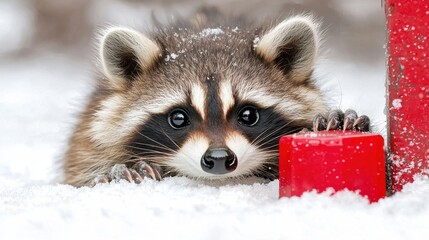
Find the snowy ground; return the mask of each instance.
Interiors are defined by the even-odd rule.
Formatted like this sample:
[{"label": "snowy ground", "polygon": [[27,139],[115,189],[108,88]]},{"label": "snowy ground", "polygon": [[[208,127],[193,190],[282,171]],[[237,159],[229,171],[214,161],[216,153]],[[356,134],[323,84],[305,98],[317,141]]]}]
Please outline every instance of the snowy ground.
[{"label": "snowy ground", "polygon": [[427,225],[429,218],[428,198],[429,192],[429,180],[420,180],[409,186],[401,193],[373,205],[351,193],[343,192],[331,198],[326,194],[317,195],[311,192],[300,198],[277,200],[278,181],[265,184],[239,185],[216,187],[199,184],[184,178],[174,178],[159,182],[148,181],[141,185],[123,183],[78,189],[64,185],[35,185],[15,188],[4,186],[0,187],[1,200],[0,213],[0,232],[2,239],[196,239],[360,239],[427,239],[429,232]]},{"label": "snowy ground", "polygon": [[[421,179],[405,188],[403,192],[374,204],[350,192],[343,192],[331,197],[326,194],[311,193],[299,198],[278,200],[278,181],[252,184],[251,179],[246,183],[233,183],[227,186],[212,186],[182,178],[173,178],[160,182],[147,181],[140,185],[123,183],[78,189],[55,182],[58,171],[54,163],[61,155],[62,148],[74,122],[73,117],[91,87],[89,64],[65,55],[43,52],[27,57],[12,62],[0,61],[0,110],[2,114],[0,120],[0,239],[74,239],[90,237],[97,239],[139,238],[180,239],[394,239],[426,239],[429,234],[429,229],[426,225],[429,220],[429,179]],[[348,83],[342,87],[343,107],[358,106],[352,98],[360,98],[358,90]],[[357,71],[364,65],[354,66],[346,64],[332,78],[340,78],[349,71],[355,72],[355,79],[361,78]],[[336,62],[324,61],[320,75],[326,75],[332,65],[339,66]],[[378,77],[383,70],[368,67],[366,72]],[[376,89],[368,94],[378,94]]]},{"label": "snowy ground", "polygon": [[[57,183],[61,176],[57,165],[75,120],[75,116],[91,89],[91,63],[72,54],[44,49],[21,56],[0,56],[0,239],[148,239],[369,239],[429,239],[429,179],[421,178],[405,187],[404,191],[374,204],[369,204],[367,200],[353,193],[341,192],[331,197],[327,193],[321,194],[309,193],[300,198],[278,199],[278,181],[266,183],[254,183],[255,178],[244,182],[234,182],[226,186],[215,186],[182,178],[171,178],[161,182],[147,181],[142,184],[119,183],[79,189]],[[350,107],[369,115],[380,132],[384,133],[384,61],[377,58],[373,61],[353,60],[335,52],[335,43],[332,51],[321,61],[317,73],[325,90],[330,93],[332,104],[344,109]],[[5,50],[5,43],[0,41],[0,53],[18,46],[19,42]],[[6,36],[5,31],[0,31],[0,36]],[[24,33],[15,33],[22,37]]]}]

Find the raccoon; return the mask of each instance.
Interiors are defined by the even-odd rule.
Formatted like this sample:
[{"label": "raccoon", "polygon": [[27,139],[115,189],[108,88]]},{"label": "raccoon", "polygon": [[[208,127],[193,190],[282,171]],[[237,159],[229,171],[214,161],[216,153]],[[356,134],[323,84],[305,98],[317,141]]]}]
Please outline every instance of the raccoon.
[{"label": "raccoon", "polygon": [[78,187],[123,179],[139,183],[145,178],[160,180],[168,176],[185,176],[192,178],[219,181],[250,176],[258,176],[274,180],[278,174],[278,141],[280,136],[295,133],[305,129],[322,130],[340,129],[369,130],[369,119],[365,116],[358,116],[355,111],[329,110],[323,95],[314,82],[313,72],[318,54],[320,39],[320,24],[310,16],[292,16],[274,25],[259,26],[240,20],[220,17],[213,19],[200,17],[187,22],[183,21],[145,33],[127,27],[110,27],[102,33],[99,49],[99,57],[103,73],[93,94],[70,140],[64,163],[65,183]]}]

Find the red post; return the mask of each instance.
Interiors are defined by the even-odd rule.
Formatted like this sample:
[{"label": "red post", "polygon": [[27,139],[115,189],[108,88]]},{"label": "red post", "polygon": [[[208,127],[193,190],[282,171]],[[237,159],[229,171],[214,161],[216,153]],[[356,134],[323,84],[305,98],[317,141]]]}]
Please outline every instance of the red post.
[{"label": "red post", "polygon": [[392,169],[393,190],[398,191],[402,189],[403,185],[413,180],[413,176],[417,174],[427,174],[429,169],[429,43],[429,0],[386,0],[386,13],[388,24],[388,80],[387,84],[388,94],[387,100],[388,112],[388,136]]}]

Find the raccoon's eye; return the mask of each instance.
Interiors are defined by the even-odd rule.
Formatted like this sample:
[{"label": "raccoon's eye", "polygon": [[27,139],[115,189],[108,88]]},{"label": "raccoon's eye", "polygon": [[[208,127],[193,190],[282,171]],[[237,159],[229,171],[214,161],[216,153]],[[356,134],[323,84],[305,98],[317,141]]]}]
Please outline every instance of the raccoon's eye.
[{"label": "raccoon's eye", "polygon": [[259,114],[258,110],[251,106],[244,106],[240,111],[238,115],[238,123],[241,124],[248,126],[254,126],[259,120]]},{"label": "raccoon's eye", "polygon": [[190,124],[190,122],[189,118],[187,114],[184,110],[180,109],[175,109],[169,114],[168,121],[171,127],[175,129],[179,129],[184,127]]}]

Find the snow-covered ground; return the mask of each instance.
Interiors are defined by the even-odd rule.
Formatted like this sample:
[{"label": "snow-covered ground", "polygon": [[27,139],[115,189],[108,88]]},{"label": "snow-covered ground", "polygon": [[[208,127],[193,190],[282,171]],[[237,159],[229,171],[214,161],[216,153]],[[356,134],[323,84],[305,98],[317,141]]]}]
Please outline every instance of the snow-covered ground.
[{"label": "snow-covered ground", "polygon": [[326,194],[308,193],[301,198],[277,199],[278,181],[274,181],[267,184],[237,185],[216,187],[199,184],[184,178],[173,178],[160,182],[148,181],[140,185],[122,183],[77,189],[66,185],[30,185],[23,187],[0,186],[0,230],[1,239],[192,239],[342,239],[399,239],[426,239],[429,234],[427,223],[429,219],[429,180],[419,180],[412,185],[407,186],[403,192],[372,205],[365,200],[349,192],[343,192],[331,197]]},{"label": "snow-covered ground", "polygon": [[[225,186],[216,186],[183,178],[169,178],[161,182],[148,180],[139,185],[124,182],[79,189],[58,183],[61,173],[58,163],[78,113],[92,87],[92,66],[86,58],[82,59],[73,54],[44,47],[27,55],[11,56],[0,56],[0,239],[190,239],[413,239],[429,239],[429,178],[419,178],[413,183],[406,186],[402,192],[373,204],[354,193],[344,191],[334,195],[309,193],[300,198],[278,199],[278,181],[264,182],[254,179],[249,179],[243,182],[233,182]],[[357,60],[334,51],[341,39],[327,47],[333,49],[320,63],[316,73],[320,78],[322,87],[330,94],[332,105],[345,109],[350,107],[370,116],[379,132],[385,132],[384,102],[384,61],[376,57],[373,61]],[[23,44],[28,32],[22,29],[18,32],[0,27],[0,53],[17,49]],[[13,10],[12,5],[4,5],[10,7],[0,9],[0,26],[12,26],[14,14],[2,15]],[[353,6],[340,4],[344,11],[353,11]],[[16,42],[6,42],[4,37],[13,35]],[[366,17],[355,13],[352,18]],[[23,17],[23,23],[32,17]],[[384,51],[380,45],[380,53]]]},{"label": "snow-covered ground", "polygon": [[[254,183],[254,178],[244,182],[235,182],[225,186],[213,186],[183,178],[171,178],[161,182],[147,181],[139,185],[124,182],[120,183],[79,189],[57,183],[60,171],[55,163],[61,156],[62,151],[75,120],[74,116],[79,110],[85,97],[91,89],[91,72],[88,63],[62,53],[42,52],[9,62],[6,58],[0,61],[0,231],[0,239],[68,239],[91,238],[96,239],[141,238],[176,239],[425,239],[429,234],[429,179],[421,179],[407,186],[403,192],[374,204],[369,204],[367,200],[353,193],[342,192],[330,198],[328,193],[322,194],[309,193],[301,198],[278,199],[278,181],[266,183]],[[366,66],[367,77],[378,78],[383,77],[383,68],[363,65],[343,64],[340,71],[332,71],[332,65],[338,66],[341,62],[324,61],[319,72],[325,79],[330,78],[326,85],[334,84],[350,72],[355,73],[349,82],[341,82],[342,107],[365,107],[354,101],[366,90],[352,86],[361,77],[359,70]],[[371,105],[370,112],[383,107],[378,99],[378,104]],[[368,94],[380,94],[383,90],[371,89]]]}]

